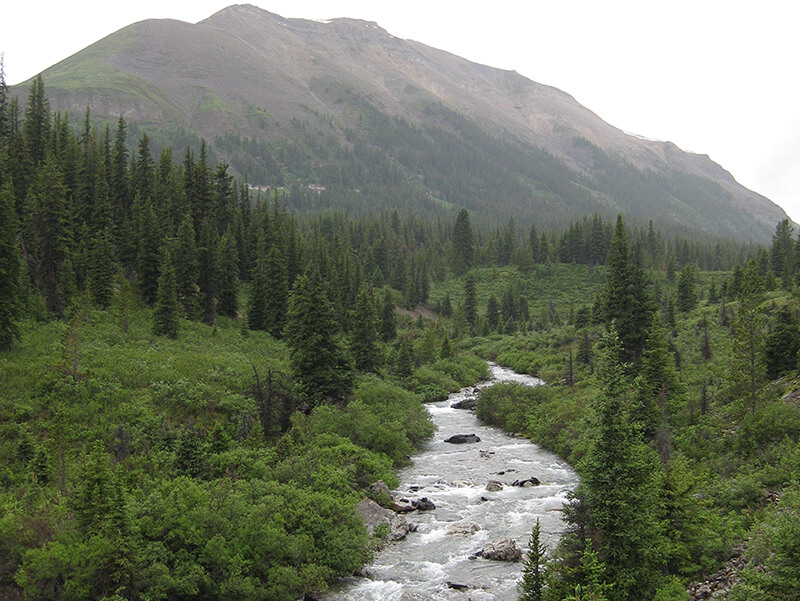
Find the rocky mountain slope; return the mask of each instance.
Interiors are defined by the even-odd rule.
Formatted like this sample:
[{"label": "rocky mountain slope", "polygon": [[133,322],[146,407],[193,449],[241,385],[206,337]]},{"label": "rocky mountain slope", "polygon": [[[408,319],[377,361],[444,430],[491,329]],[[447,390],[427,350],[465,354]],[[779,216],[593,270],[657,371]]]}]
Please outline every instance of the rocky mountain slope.
[{"label": "rocky mountain slope", "polygon": [[[375,23],[345,18],[322,22],[284,18],[250,5],[235,5],[194,25],[172,20],[150,20],[132,24],[44,71],[43,78],[53,108],[82,114],[88,105],[95,119],[114,120],[119,115],[166,143],[179,143],[194,136],[207,139],[213,151],[256,185],[298,185],[324,189],[318,204],[364,210],[389,204],[432,215],[466,205],[479,218],[555,225],[597,211],[609,217],[622,210],[634,224],[652,220],[667,228],[699,231],[740,239],[767,240],[785,212],[766,198],[739,185],[729,173],[705,156],[683,152],[672,144],[633,137],[608,124],[560,90],[531,81],[516,73],[479,65],[440,50],[392,36]],[[14,92],[25,95],[25,83]]]}]

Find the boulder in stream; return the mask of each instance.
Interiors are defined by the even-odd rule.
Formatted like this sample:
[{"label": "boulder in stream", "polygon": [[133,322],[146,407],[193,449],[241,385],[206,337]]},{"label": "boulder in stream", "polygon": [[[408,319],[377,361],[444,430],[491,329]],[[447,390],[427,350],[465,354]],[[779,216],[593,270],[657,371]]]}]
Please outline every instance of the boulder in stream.
[{"label": "boulder in stream", "polygon": [[486,486],[486,490],[490,492],[495,492],[503,490],[503,484],[496,480],[490,480]]},{"label": "boulder in stream", "polygon": [[537,486],[542,483],[535,477],[520,480],[516,480],[510,485],[520,487],[528,487]]},{"label": "boulder in stream", "polygon": [[477,398],[473,397],[469,397],[453,403],[449,407],[456,409],[475,410],[477,406]]},{"label": "boulder in stream", "polygon": [[507,538],[503,538],[488,542],[478,554],[478,556],[491,560],[500,561],[520,561],[522,557],[522,551],[513,539]]},{"label": "boulder in stream", "polygon": [[377,527],[382,524],[389,524],[390,530],[386,540],[393,541],[402,540],[410,530],[409,525],[405,517],[382,507],[370,499],[365,498],[356,505],[356,511],[361,518],[365,525],[369,534],[373,535]]},{"label": "boulder in stream", "polygon": [[418,500],[414,502],[415,508],[419,511],[430,511],[436,509],[436,505],[426,497],[423,497]]},{"label": "boulder in stream", "polygon": [[475,443],[480,442],[481,438],[473,433],[469,434],[457,434],[448,438],[443,442],[454,444]]}]

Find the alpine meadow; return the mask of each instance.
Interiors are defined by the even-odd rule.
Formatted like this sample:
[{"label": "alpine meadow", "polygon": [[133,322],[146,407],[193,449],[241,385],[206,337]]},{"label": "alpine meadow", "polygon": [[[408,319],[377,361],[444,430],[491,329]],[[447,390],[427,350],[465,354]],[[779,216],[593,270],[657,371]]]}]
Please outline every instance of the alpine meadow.
[{"label": "alpine meadow", "polygon": [[[137,22],[10,89],[0,66],[0,600],[396,600],[504,599],[488,576],[490,524],[465,524],[459,507],[437,496],[446,486],[463,490],[458,503],[500,507],[496,499],[550,486],[543,473],[500,473],[488,481],[404,483],[404,471],[440,437],[431,414],[450,410],[448,396],[467,388],[479,423],[554,454],[574,468],[581,482],[560,501],[558,529],[539,519],[523,524],[530,539],[515,541],[514,598],[526,601],[800,600],[800,234],[781,207],[740,185],[710,158],[621,133],[561,91],[394,36],[371,23],[344,18],[325,23],[284,18],[249,5],[229,7],[195,25],[169,20]],[[410,574],[422,564],[436,576],[392,584],[369,564],[401,539],[430,538],[433,524],[472,548],[454,576],[431,558],[402,557]],[[476,464],[504,452],[465,432],[459,442]],[[539,387],[504,381],[482,387],[496,365],[543,380]],[[377,598],[349,592],[366,583],[382,588]]]}]

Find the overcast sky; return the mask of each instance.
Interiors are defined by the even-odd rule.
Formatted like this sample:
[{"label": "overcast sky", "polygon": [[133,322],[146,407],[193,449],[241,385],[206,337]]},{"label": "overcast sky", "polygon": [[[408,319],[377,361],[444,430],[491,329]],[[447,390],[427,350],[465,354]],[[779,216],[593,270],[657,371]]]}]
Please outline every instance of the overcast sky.
[{"label": "overcast sky", "polygon": [[[614,126],[645,137],[672,141],[685,150],[711,155],[742,184],[772,199],[800,224],[800,80],[797,61],[800,57],[800,6],[788,0],[739,1],[705,0],[496,0],[486,3],[403,0],[396,2],[356,0],[256,0],[252,3],[281,16],[320,19],[351,17],[374,21],[397,37],[413,39],[490,66],[514,70],[538,82],[554,86],[566,92]],[[103,37],[131,23],[148,18],[173,18],[195,23],[231,3],[224,0],[139,0],[135,2],[26,0],[4,7],[0,49],[4,53],[7,84],[19,83]]]}]

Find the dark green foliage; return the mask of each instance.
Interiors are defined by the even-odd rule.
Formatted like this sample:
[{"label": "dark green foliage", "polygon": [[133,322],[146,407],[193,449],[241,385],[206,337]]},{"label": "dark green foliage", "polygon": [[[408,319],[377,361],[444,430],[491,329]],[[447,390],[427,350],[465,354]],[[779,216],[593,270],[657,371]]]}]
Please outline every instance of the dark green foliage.
[{"label": "dark green foliage", "polygon": [[163,335],[173,339],[177,338],[179,323],[179,307],[177,298],[175,269],[172,257],[169,250],[165,249],[162,258],[154,311],[154,317],[153,332],[157,335]]},{"label": "dark green foliage", "polygon": [[110,231],[106,229],[96,235],[91,248],[89,262],[88,287],[93,301],[99,308],[109,308],[113,297],[114,275],[114,254]]},{"label": "dark green foliage", "polygon": [[604,562],[607,581],[614,585],[608,595],[609,599],[624,601],[651,598],[657,586],[657,571],[662,561],[664,542],[660,537],[656,514],[658,499],[655,493],[655,473],[652,456],[636,434],[626,410],[627,386],[620,361],[622,347],[613,330],[603,338],[603,357],[599,370],[603,388],[594,408],[597,424],[594,441],[580,467],[582,476],[581,489],[591,518],[586,527],[596,544],[597,552]]},{"label": "dark green foliage", "polygon": [[640,268],[631,261],[627,235],[622,217],[618,216],[607,260],[608,269],[603,300],[604,317],[607,324],[613,324],[618,333],[622,348],[621,361],[628,362],[638,359],[642,350],[653,309],[644,274]]},{"label": "dark green foliage", "polygon": [[677,406],[678,380],[671,354],[664,331],[657,314],[654,314],[652,323],[650,325],[642,354],[639,376],[636,382],[637,391],[636,402],[631,417],[639,422],[647,438],[654,436],[665,415],[669,415],[670,407]]},{"label": "dark green foliage", "polygon": [[138,250],[136,266],[137,278],[142,296],[146,303],[152,305],[156,300],[159,278],[159,264],[161,260],[161,239],[155,211],[149,198],[143,203],[141,197],[137,196],[137,200],[134,210],[134,217],[138,222]]},{"label": "dark green foliage", "polygon": [[519,589],[519,601],[542,601],[542,596],[544,585],[546,581],[545,560],[546,547],[541,543],[540,539],[541,527],[538,519],[532,530],[532,533],[528,543],[528,553],[523,565],[523,575],[522,580],[518,587]]},{"label": "dark green foliage", "polygon": [[350,332],[350,348],[357,370],[371,371],[377,363],[377,316],[374,305],[372,290],[362,285],[357,297],[352,319],[352,326]]},{"label": "dark green foliage", "polygon": [[785,306],[778,311],[772,330],[765,340],[765,349],[766,377],[772,380],[793,371],[797,365],[798,353],[800,349],[800,323],[793,307]]},{"label": "dark green foliage", "polygon": [[219,314],[229,317],[236,317],[238,313],[238,291],[239,287],[238,274],[238,258],[235,244],[229,232],[225,232],[219,243],[217,251],[216,271],[218,275],[217,282],[217,310]]},{"label": "dark green foliage", "polygon": [[184,316],[189,319],[199,319],[198,287],[199,273],[195,233],[190,215],[185,215],[178,229],[177,236],[176,255],[179,260],[175,261],[176,275],[176,293]]},{"label": "dark green foliage", "polygon": [[455,223],[453,237],[453,269],[455,273],[462,274],[472,268],[474,261],[474,244],[472,227],[470,221],[469,213],[466,209],[462,208],[459,212]]},{"label": "dark green foliage", "polygon": [[17,323],[23,310],[22,285],[22,262],[19,247],[17,219],[15,215],[13,189],[9,180],[0,186],[0,351],[4,351],[10,348],[19,335],[19,329]]},{"label": "dark green foliage", "polygon": [[397,322],[395,312],[395,305],[392,296],[391,291],[388,287],[384,289],[383,300],[381,305],[380,320],[380,333],[381,339],[385,342],[393,340],[397,333]]},{"label": "dark green foliage", "polygon": [[299,393],[310,402],[315,405],[330,399],[338,400],[347,394],[352,384],[352,373],[335,335],[337,330],[333,309],[320,280],[311,280],[304,274],[297,279],[289,299],[284,337],[289,348],[292,365],[296,379],[296,386]]},{"label": "dark green foliage", "polygon": [[734,331],[733,344],[734,361],[731,376],[734,395],[745,401],[751,413],[755,412],[759,387],[765,376],[763,349],[764,341],[763,336],[764,318],[759,308],[763,297],[763,287],[756,262],[751,262],[743,273],[739,287],[739,304],[733,327]]},{"label": "dark green foliage", "polygon": [[252,330],[267,330],[266,314],[267,300],[269,289],[267,279],[267,275],[265,262],[263,258],[259,257],[253,276],[247,312],[247,320],[248,328]]},{"label": "dark green foliage", "polygon": [[66,201],[67,190],[63,183],[63,178],[53,155],[49,153],[42,163],[26,201],[28,217],[33,227],[27,228],[25,242],[26,246],[35,250],[36,262],[35,276],[39,287],[43,294],[48,311],[61,318],[64,314],[64,300],[62,292],[62,275],[63,263],[67,256],[69,245],[68,217]]},{"label": "dark green foliage", "polygon": [[264,274],[266,290],[264,316],[264,328],[276,338],[281,338],[286,322],[289,297],[289,280],[286,259],[280,248],[276,244],[267,254]]},{"label": "dark green foliage", "polygon": [[407,332],[399,337],[396,348],[395,373],[402,378],[406,378],[410,376],[414,367],[414,358],[412,336],[411,332]]},{"label": "dark green foliage", "polygon": [[477,319],[477,302],[475,284],[475,276],[473,272],[469,272],[466,277],[464,283],[464,299],[463,310],[464,316],[470,328],[474,329]]},{"label": "dark green foliage", "polygon": [[677,296],[676,305],[678,310],[685,313],[694,309],[697,304],[697,294],[695,288],[695,271],[692,265],[686,265],[681,271],[678,279]]},{"label": "dark green foliage", "polygon": [[500,317],[498,300],[493,293],[491,293],[487,302],[486,315],[486,324],[490,331],[497,331]]},{"label": "dark green foliage", "polygon": [[199,236],[198,254],[199,290],[199,297],[202,322],[208,325],[212,325],[216,322],[217,308],[217,295],[218,277],[216,257],[217,253],[218,240],[216,229],[206,218],[202,223]]}]

